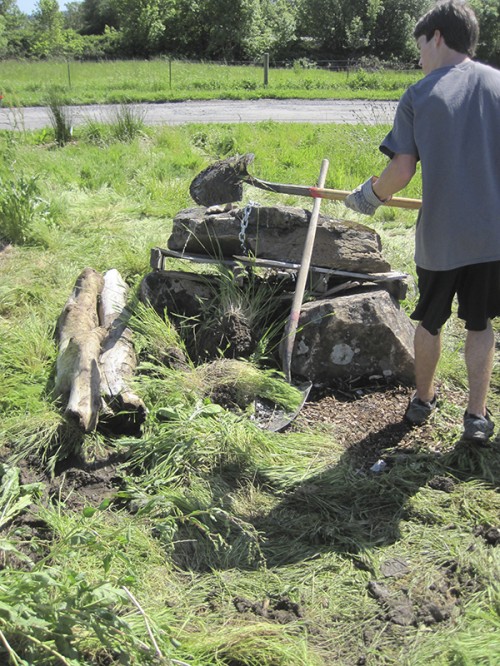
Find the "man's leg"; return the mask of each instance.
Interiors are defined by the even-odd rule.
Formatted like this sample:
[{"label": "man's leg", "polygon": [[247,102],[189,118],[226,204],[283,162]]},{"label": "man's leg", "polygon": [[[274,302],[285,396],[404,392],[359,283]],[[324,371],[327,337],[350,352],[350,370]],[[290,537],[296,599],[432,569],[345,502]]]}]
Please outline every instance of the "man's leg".
[{"label": "man's leg", "polygon": [[414,341],[415,363],[416,392],[411,399],[405,414],[405,419],[413,425],[421,425],[427,420],[436,406],[436,399],[434,381],[435,372],[440,355],[441,347],[440,333],[433,335],[419,323],[415,332]]},{"label": "man's leg", "polygon": [[440,333],[433,335],[419,323],[415,332],[414,341],[415,363],[416,389],[416,394],[417,398],[424,402],[428,402],[432,401],[435,395],[434,377],[441,351],[441,338]]},{"label": "man's leg", "polygon": [[486,413],[486,403],[490,382],[493,365],[495,342],[491,321],[488,320],[487,327],[484,331],[468,331],[467,334],[465,348],[465,360],[467,369],[469,386],[469,399],[467,407],[467,413],[483,417]]}]

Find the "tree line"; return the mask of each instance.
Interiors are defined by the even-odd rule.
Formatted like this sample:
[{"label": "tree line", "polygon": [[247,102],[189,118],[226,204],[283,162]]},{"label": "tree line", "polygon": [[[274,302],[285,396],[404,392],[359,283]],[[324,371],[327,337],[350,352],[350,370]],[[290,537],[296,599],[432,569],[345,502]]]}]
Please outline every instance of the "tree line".
[{"label": "tree line", "polygon": [[[205,60],[256,61],[268,52],[272,61],[351,59],[400,63],[416,62],[417,54],[412,33],[416,20],[434,3],[427,0],[93,0],[71,1],[62,12],[57,0],[39,0],[33,13],[29,16],[20,11],[15,0],[0,0],[0,58],[24,57],[37,58],[63,57],[81,59],[148,57],[164,56]],[[478,59],[500,66],[500,0],[470,0],[480,21],[481,37],[477,55]]]}]

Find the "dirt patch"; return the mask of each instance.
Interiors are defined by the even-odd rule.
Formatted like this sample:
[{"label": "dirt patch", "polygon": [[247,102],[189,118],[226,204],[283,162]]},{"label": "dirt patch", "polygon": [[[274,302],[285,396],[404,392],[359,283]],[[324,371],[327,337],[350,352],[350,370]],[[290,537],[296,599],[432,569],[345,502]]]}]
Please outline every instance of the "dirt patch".
[{"label": "dirt patch", "polygon": [[[353,462],[361,469],[371,466],[390,448],[408,452],[424,448],[431,453],[439,453],[444,445],[435,437],[436,427],[431,421],[419,427],[412,427],[403,419],[410,398],[415,389],[404,386],[395,386],[359,385],[353,384],[339,384],[332,388],[315,390],[311,392],[310,398],[293,424],[294,429],[323,426],[331,430],[333,438],[352,454]],[[463,404],[465,400],[463,393],[440,389],[440,400]],[[441,479],[433,482],[441,485],[440,490],[451,491],[451,478],[445,481]]]},{"label": "dirt patch", "polygon": [[43,501],[47,502],[53,500],[62,502],[68,510],[79,511],[87,506],[96,507],[100,505],[103,500],[111,498],[118,489],[120,482],[120,478],[117,473],[117,467],[121,460],[115,454],[109,457],[91,462],[87,462],[77,456],[71,457],[59,464],[52,478],[48,472],[40,471],[40,465],[31,461],[20,461],[18,465],[20,469],[20,480],[23,485],[40,482],[44,484]]},{"label": "dirt patch", "polygon": [[243,597],[237,597],[233,598],[233,603],[236,609],[239,613],[245,613],[249,612],[280,624],[286,624],[303,617],[303,613],[299,605],[286,597],[267,598],[262,601],[252,601]]},{"label": "dirt patch", "polygon": [[482,537],[488,544],[492,546],[496,546],[500,545],[500,527],[497,527],[489,525],[483,525],[485,526],[480,526],[474,531],[475,536]]}]

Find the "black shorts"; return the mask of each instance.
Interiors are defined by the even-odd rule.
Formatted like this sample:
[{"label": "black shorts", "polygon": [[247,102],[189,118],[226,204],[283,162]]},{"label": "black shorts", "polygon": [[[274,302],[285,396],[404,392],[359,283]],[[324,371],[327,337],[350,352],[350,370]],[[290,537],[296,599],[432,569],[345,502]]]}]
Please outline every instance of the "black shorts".
[{"label": "black shorts", "polygon": [[500,315],[500,261],[465,266],[447,271],[430,271],[417,267],[419,295],[419,300],[411,318],[420,322],[425,329],[433,335],[437,335],[441,328],[451,315],[453,298],[457,294],[458,306],[458,317],[464,320],[466,329],[473,331],[481,331],[486,329],[488,320]]}]

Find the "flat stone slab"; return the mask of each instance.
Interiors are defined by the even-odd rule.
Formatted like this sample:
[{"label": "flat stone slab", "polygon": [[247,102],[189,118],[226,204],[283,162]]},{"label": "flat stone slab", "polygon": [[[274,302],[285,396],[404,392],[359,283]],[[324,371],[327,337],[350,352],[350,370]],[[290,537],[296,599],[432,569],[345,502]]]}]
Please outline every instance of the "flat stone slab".
[{"label": "flat stone slab", "polygon": [[[236,208],[225,210],[214,206],[215,213],[204,207],[193,207],[179,212],[174,218],[172,234],[168,240],[168,249],[190,253],[202,253],[217,257],[233,256],[247,253],[257,257],[288,262],[300,262],[304,248],[311,212],[305,209],[286,206],[254,206],[248,209]],[[390,271],[390,264],[382,257],[380,237],[372,228],[358,223],[320,215],[311,262],[316,266],[334,269],[371,273]]]}]

